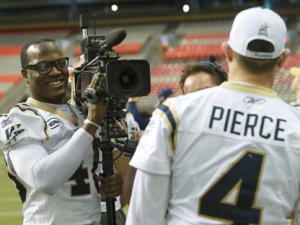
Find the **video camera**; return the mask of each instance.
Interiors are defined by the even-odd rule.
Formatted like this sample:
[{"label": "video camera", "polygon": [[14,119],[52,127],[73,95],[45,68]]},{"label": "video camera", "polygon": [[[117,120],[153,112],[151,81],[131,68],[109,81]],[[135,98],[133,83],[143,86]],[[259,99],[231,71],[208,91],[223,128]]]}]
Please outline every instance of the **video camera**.
[{"label": "video camera", "polygon": [[[118,157],[114,159],[112,152],[116,146],[121,152],[120,157],[123,152],[131,157],[136,149],[137,141],[129,139],[128,133],[130,132],[127,126],[125,108],[129,97],[145,96],[149,94],[151,85],[149,63],[145,60],[117,60],[121,57],[112,47],[121,43],[127,35],[125,29],[116,29],[111,31],[105,36],[88,36],[89,18],[89,14],[80,14],[80,26],[83,32],[83,38],[81,42],[80,68],[74,68],[74,82],[75,82],[74,99],[77,107],[87,116],[88,110],[87,103],[95,104],[104,96],[108,102],[106,114],[103,121],[100,125],[101,127],[100,138],[96,135],[93,142],[93,147],[94,151],[100,150],[102,153],[102,167],[104,176],[110,175],[114,173],[114,167],[113,163]],[[108,225],[116,225],[114,198],[105,198],[108,217]],[[99,72],[101,76],[99,83],[101,91],[97,91],[89,86],[93,76]],[[114,139],[115,143],[111,140]]]},{"label": "video camera", "polygon": [[[150,76],[150,68],[149,63],[145,60],[135,60],[131,59],[123,60],[118,60],[120,56],[112,47],[121,43],[125,38],[127,34],[125,30],[120,28],[111,31],[105,36],[96,35],[92,36],[88,36],[89,18],[89,14],[82,14],[80,17],[80,26],[83,32],[83,38],[81,42],[81,53],[80,58],[81,68],[75,70],[75,89],[74,98],[78,107],[83,113],[87,114],[87,102],[94,104],[99,101],[100,97],[106,97],[108,101],[107,113],[105,119],[104,133],[107,138],[112,138],[127,137],[127,133],[122,127],[122,122],[124,126],[125,112],[124,111],[129,97],[145,96],[149,94],[151,85]],[[102,74],[99,84],[101,91],[99,92],[88,86],[93,76],[98,72]]]}]

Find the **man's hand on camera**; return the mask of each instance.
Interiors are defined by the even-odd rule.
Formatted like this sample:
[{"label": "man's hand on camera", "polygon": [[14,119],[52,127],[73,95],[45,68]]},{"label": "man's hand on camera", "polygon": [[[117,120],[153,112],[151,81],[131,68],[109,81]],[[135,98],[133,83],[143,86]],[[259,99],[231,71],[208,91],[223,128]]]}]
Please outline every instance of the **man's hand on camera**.
[{"label": "man's hand on camera", "polygon": [[96,176],[96,179],[101,182],[101,186],[102,190],[105,195],[105,198],[113,198],[118,196],[122,193],[123,183],[122,175],[118,173],[116,173],[105,177],[101,176]]},{"label": "man's hand on camera", "polygon": [[[106,113],[107,105],[107,103],[105,97],[100,97],[98,102],[97,102],[93,104],[89,103],[88,106],[88,112],[87,119],[98,125],[100,125],[102,122]],[[96,91],[100,91],[99,83],[101,76],[101,74],[100,73],[96,73],[93,77],[89,86],[91,88],[95,89]],[[98,127],[94,125],[91,123],[86,123],[84,128],[93,136],[98,128]]]}]

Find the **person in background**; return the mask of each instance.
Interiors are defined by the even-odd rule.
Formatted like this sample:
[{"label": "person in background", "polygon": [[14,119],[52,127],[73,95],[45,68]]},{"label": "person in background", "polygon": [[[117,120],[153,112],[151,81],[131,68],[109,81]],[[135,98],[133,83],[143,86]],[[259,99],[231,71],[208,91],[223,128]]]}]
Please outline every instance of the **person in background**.
[{"label": "person in background", "polygon": [[296,67],[292,67],[290,70],[290,74],[294,76],[294,78],[291,84],[291,91],[295,94],[296,98],[296,100],[295,101],[290,103],[290,105],[298,109],[300,109],[300,68]]},{"label": "person in background", "polygon": [[295,224],[300,224],[300,152],[299,148],[300,132],[300,114],[281,99],[273,89],[277,68],[281,67],[290,52],[285,46],[287,30],[284,20],[272,10],[259,7],[255,7],[244,10],[237,14],[231,28],[229,40],[222,45],[228,65],[228,81],[218,86],[168,99],[155,110],[147,127],[130,162],[131,166],[137,168],[127,218],[126,225],[144,225],[161,224],[166,218],[166,225],[218,224],[288,224],[290,216],[295,213]]},{"label": "person in background", "polygon": [[[127,109],[133,116],[136,122],[138,123],[141,130],[145,130],[145,129],[148,124],[150,120],[150,117],[146,117],[142,116],[137,107],[136,103],[139,98],[137,97],[132,97],[128,99]],[[163,103],[166,99],[170,97],[174,97],[176,94],[173,89],[169,88],[164,88],[160,90],[157,96],[158,100],[154,107],[156,107]]]},{"label": "person in background", "polygon": [[228,76],[225,70],[216,62],[216,58],[213,55],[209,57],[209,61],[202,61],[198,63],[190,63],[184,66],[182,70],[182,74],[180,75],[179,84],[181,88],[183,94],[189,93],[207,88],[213,87],[219,85],[228,79]]},{"label": "person in background", "polygon": [[[9,176],[16,185],[23,205],[23,224],[55,225],[59,224],[70,225],[95,225],[100,224],[101,212],[101,197],[98,193],[99,181],[103,192],[107,198],[114,198],[121,193],[123,185],[122,176],[117,173],[104,178],[96,173],[98,162],[97,154],[92,145],[100,124],[103,120],[106,110],[106,102],[103,97],[95,104],[88,104],[89,112],[86,118],[82,117],[80,113],[76,108],[68,104],[66,95],[69,76],[68,67],[68,58],[64,56],[61,48],[53,39],[45,38],[38,38],[25,44],[22,49],[20,56],[22,68],[21,72],[31,95],[26,101],[15,105],[8,114],[1,115],[0,120],[1,125],[0,134],[0,149],[4,154]],[[99,82],[101,74],[96,73],[89,86],[100,91]]]}]

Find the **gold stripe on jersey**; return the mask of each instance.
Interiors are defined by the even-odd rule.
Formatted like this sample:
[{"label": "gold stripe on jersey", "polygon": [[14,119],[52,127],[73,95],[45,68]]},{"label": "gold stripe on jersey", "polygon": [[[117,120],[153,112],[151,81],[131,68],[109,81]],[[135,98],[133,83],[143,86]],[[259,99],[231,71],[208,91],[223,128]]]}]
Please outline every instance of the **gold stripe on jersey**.
[{"label": "gold stripe on jersey", "polygon": [[156,113],[164,119],[170,131],[169,142],[171,150],[175,156],[176,151],[178,134],[178,129],[179,119],[174,107],[173,106],[169,101],[166,101],[157,108],[154,113]]},{"label": "gold stripe on jersey", "polygon": [[44,128],[45,140],[48,140],[50,136],[50,133],[49,133],[47,124],[44,118],[34,109],[29,105],[25,103],[17,103],[13,108],[12,110],[19,110],[25,113],[32,113],[39,117],[42,121],[44,125]]},{"label": "gold stripe on jersey", "polygon": [[51,113],[60,117],[73,123],[74,121],[78,121],[77,118],[76,114],[74,112],[70,106],[71,113],[72,111],[72,115],[71,117],[67,115],[67,114],[56,108],[42,102],[36,100],[32,98],[28,98],[27,103],[35,107]]},{"label": "gold stripe on jersey", "polygon": [[220,86],[225,88],[237,91],[247,92],[249,93],[263,95],[268,97],[279,98],[277,94],[274,90],[268,88],[257,86],[241,83],[223,82]]}]

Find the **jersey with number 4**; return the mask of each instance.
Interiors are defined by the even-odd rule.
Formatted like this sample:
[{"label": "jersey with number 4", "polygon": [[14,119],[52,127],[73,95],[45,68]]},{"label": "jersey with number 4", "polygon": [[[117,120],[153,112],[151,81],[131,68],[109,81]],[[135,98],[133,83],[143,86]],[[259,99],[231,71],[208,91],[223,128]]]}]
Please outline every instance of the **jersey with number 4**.
[{"label": "jersey with number 4", "polygon": [[295,210],[295,218],[299,217],[299,205],[298,201],[300,186],[300,113],[280,99],[274,91],[264,88],[245,84],[225,82],[220,86],[169,99],[156,109],[146,130],[130,163],[133,166],[148,173],[166,175],[171,177],[170,197],[167,212],[166,223],[171,225],[190,224],[199,224],[203,225],[216,224],[244,224],[279,225],[288,224],[288,218]]},{"label": "jersey with number 4", "polygon": [[[65,224],[72,225],[79,224],[90,224],[94,221],[99,222],[101,213],[100,204],[100,196],[98,193],[92,172],[98,166],[98,162],[93,164],[94,153],[91,144],[91,149],[87,152],[80,166],[70,179],[52,195],[47,195],[32,188],[20,179],[14,171],[13,166],[10,162],[7,156],[10,151],[14,151],[14,147],[25,146],[30,143],[34,143],[41,144],[48,154],[52,153],[68,142],[83,121],[83,117],[77,116],[77,119],[69,117],[60,111],[59,115],[42,109],[45,104],[41,104],[40,108],[34,108],[26,103],[18,103],[7,115],[3,115],[0,119],[0,123],[2,127],[0,138],[0,145],[4,149],[4,153],[8,166],[9,176],[15,183],[20,195],[23,205],[24,224]],[[64,165],[68,168],[68,162]],[[74,112],[77,109],[73,108]],[[81,112],[76,112],[77,115]]]}]

